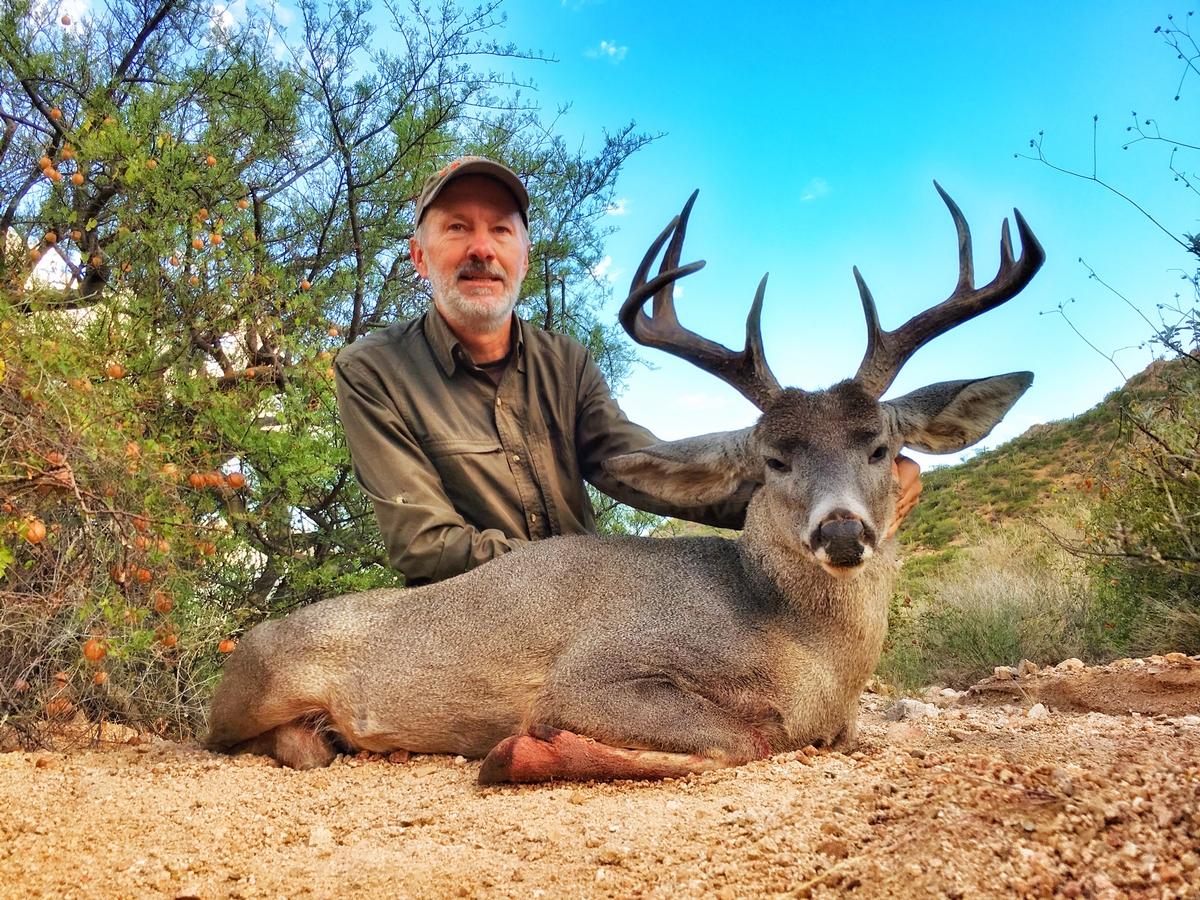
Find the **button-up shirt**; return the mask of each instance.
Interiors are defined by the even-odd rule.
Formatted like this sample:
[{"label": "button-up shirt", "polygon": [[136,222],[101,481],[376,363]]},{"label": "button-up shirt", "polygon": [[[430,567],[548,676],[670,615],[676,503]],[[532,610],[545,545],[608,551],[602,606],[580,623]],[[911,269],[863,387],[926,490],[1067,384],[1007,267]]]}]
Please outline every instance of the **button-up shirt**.
[{"label": "button-up shirt", "polygon": [[455,576],[529,541],[561,534],[595,533],[596,525],[584,480],[617,499],[648,511],[737,529],[743,525],[746,498],[741,492],[727,503],[708,507],[676,508],[621,483],[602,469],[603,460],[659,442],[651,432],[629,421],[615,402],[600,371],[586,349],[570,337],[540,330],[514,317],[514,351],[498,385],[473,362],[435,307],[424,315],[377,331],[340,352],[335,366],[339,409],[358,482],[371,498],[392,565],[413,585]]}]

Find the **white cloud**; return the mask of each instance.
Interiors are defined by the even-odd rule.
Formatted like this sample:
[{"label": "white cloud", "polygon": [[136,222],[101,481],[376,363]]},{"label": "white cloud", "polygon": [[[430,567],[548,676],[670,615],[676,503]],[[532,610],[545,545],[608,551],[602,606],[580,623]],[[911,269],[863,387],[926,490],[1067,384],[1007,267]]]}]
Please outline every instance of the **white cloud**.
[{"label": "white cloud", "polygon": [[626,215],[628,211],[628,200],[624,198],[620,198],[611,203],[606,209],[607,215],[617,216]]},{"label": "white cloud", "polygon": [[624,270],[620,269],[609,271],[612,261],[611,256],[607,256],[591,270],[592,276],[598,280],[603,280],[612,283],[623,274]]},{"label": "white cloud", "polygon": [[813,178],[809,183],[804,192],[801,198],[802,201],[809,201],[827,195],[830,189],[826,181],[821,178]]},{"label": "white cloud", "polygon": [[604,59],[614,64],[618,63],[624,59],[628,51],[628,47],[611,42],[602,40],[597,48],[591,48],[585,51],[585,55],[591,58],[597,58]]}]

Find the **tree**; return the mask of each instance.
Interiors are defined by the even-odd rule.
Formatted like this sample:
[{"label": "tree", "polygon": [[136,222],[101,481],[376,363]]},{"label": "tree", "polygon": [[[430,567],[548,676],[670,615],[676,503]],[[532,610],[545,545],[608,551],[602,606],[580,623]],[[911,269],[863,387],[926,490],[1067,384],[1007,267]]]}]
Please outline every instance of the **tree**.
[{"label": "tree", "polygon": [[[1090,560],[1098,595],[1094,610],[1096,644],[1121,651],[1146,653],[1167,650],[1200,651],[1200,317],[1200,268],[1191,269],[1188,292],[1158,304],[1156,322],[1089,268],[1090,275],[1140,313],[1147,324],[1147,338],[1161,347],[1168,358],[1118,394],[1124,438],[1099,464],[1096,474],[1100,498],[1082,537],[1063,543],[1075,553]],[[1174,140],[1164,135],[1156,118],[1140,118],[1135,112],[1122,149],[1139,144],[1170,146],[1167,169],[1182,189],[1199,193],[1182,160],[1190,152],[1200,150],[1200,143]],[[1200,267],[1200,235],[1173,231],[1128,195],[1096,175],[1060,168],[1045,157],[1040,136],[1029,142],[1037,160],[1059,171],[1097,184],[1133,206]],[[1181,101],[1188,76],[1200,74],[1200,48],[1190,30],[1191,12],[1179,24],[1169,15],[1168,24],[1155,29],[1181,62],[1182,73],[1173,101]]]},{"label": "tree", "polygon": [[[649,139],[628,127],[607,136],[599,154],[570,153],[511,79],[478,69],[478,63],[524,55],[488,38],[502,19],[495,2],[467,12],[451,4],[393,12],[390,53],[375,45],[362,0],[305,1],[294,36],[266,17],[228,25],[198,0],[112,0],[104,10],[67,25],[53,5],[17,0],[0,12],[0,186],[5,242],[0,260],[0,692],[6,710],[28,712],[53,700],[55,673],[71,673],[70,704],[185,730],[197,728],[222,641],[264,617],[329,594],[394,582],[367,498],[357,488],[336,415],[331,364],[338,349],[375,327],[421,312],[429,301],[407,258],[414,200],[426,175],[463,152],[485,151],[509,162],[528,180],[535,210],[534,258],[520,307],[536,321],[584,339],[615,383],[628,371],[632,351],[595,318],[608,288],[593,272],[603,255],[604,215],[622,164]],[[89,637],[107,647],[99,661],[79,656]],[[549,272],[560,302],[548,308]]]}]

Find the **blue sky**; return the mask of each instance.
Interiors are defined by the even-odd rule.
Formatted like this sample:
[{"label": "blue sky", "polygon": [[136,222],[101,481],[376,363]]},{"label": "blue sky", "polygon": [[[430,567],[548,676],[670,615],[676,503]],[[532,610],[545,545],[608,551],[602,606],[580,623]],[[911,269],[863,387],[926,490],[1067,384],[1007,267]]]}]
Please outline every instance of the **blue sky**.
[{"label": "blue sky", "polygon": [[[745,316],[760,276],[771,273],[762,320],[767,356],[781,383],[816,388],[853,374],[865,346],[864,323],[850,267],[857,263],[873,292],[886,329],[948,296],[958,276],[953,222],[931,184],[935,177],[960,204],[975,238],[977,284],[995,275],[1001,220],[1018,206],[1047,250],[1048,261],[1031,286],[1005,306],[928,344],[905,366],[891,396],[931,382],[1029,369],[1038,375],[1033,387],[987,443],[1019,434],[1032,423],[1080,414],[1123,380],[1117,370],[1050,311],[1069,299],[1072,322],[1106,354],[1144,342],[1150,329],[1130,308],[1089,278],[1080,257],[1152,316],[1155,305],[1187,287],[1179,278],[1191,259],[1133,208],[1096,186],[1015,156],[1041,131],[1051,160],[1081,171],[1092,168],[1093,115],[1098,115],[1099,174],[1139,200],[1176,234],[1196,229],[1197,198],[1175,183],[1168,169],[1169,145],[1146,142],[1122,151],[1132,110],[1157,120],[1177,141],[1200,138],[1187,130],[1200,95],[1196,81],[1173,101],[1183,66],[1153,29],[1188,10],[1141,3],[764,3],[637,3],[624,0],[511,0],[501,38],[558,60],[517,65],[516,74],[535,79],[543,108],[573,104],[561,125],[569,140],[596,149],[603,130],[635,120],[641,130],[665,135],[633,158],[619,181],[619,231],[609,242],[616,307],[645,248],[696,187],[700,189],[684,257],[707,259],[709,267],[685,280],[677,305],[685,325],[709,337],[740,348]],[[621,400],[629,415],[665,438],[749,425],[756,411],[723,383],[657,351],[643,352],[658,368],[638,370]],[[1115,355],[1126,376],[1143,368],[1151,351],[1127,349]]]}]

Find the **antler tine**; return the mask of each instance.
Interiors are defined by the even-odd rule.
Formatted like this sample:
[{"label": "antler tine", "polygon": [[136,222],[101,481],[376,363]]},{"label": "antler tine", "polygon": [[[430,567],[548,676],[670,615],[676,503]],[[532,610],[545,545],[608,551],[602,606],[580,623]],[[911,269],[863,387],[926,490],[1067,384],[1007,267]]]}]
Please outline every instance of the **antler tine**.
[{"label": "antler tine", "polygon": [[1000,265],[996,277],[982,288],[974,288],[973,263],[970,232],[964,217],[956,204],[935,180],[935,186],[945,202],[955,222],[959,246],[959,280],[955,289],[947,300],[915,316],[895,331],[887,332],[880,328],[873,299],[858,271],[854,270],[867,321],[868,347],[855,379],[875,397],[882,396],[907,360],[925,343],[962,323],[1011,299],[1028,284],[1045,260],[1045,252],[1020,212],[1014,209],[1022,250],[1020,258],[1014,260],[1008,220],[1004,220],[1001,231]]},{"label": "antler tine", "polygon": [[[680,213],[653,243],[636,271],[629,294],[618,315],[620,322],[633,340],[640,344],[660,349],[684,359],[728,382],[760,409],[782,389],[768,367],[763,353],[760,322],[766,275],[760,284],[748,317],[746,348],[740,352],[732,351],[722,345],[699,336],[679,325],[673,302],[674,281],[700,270],[706,263],[699,261],[680,266],[679,261],[689,215],[698,194],[697,190],[691,196]],[[656,277],[647,282],[645,276],[667,238],[671,239]],[[652,315],[648,316],[643,308],[645,301],[653,296]]]}]

